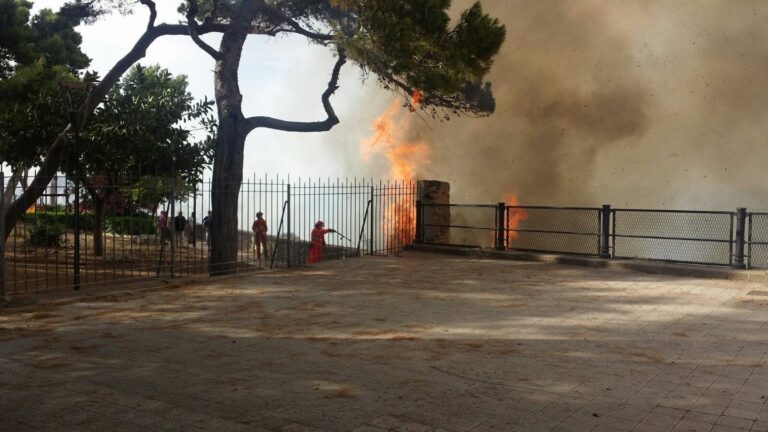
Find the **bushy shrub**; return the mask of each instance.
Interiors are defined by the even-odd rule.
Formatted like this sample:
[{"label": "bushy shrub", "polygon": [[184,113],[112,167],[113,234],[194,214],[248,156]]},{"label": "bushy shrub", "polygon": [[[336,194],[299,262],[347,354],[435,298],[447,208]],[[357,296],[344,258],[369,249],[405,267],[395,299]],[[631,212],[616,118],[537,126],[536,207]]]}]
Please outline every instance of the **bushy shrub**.
[{"label": "bushy shrub", "polygon": [[[63,226],[67,229],[74,229],[74,214],[61,212],[40,212],[25,215],[23,220],[36,224],[58,224]],[[79,225],[81,230],[93,230],[95,223],[94,214],[84,213],[80,215]]]},{"label": "bushy shrub", "polygon": [[108,232],[120,235],[131,235],[152,234],[156,234],[156,224],[154,218],[150,215],[137,215],[135,216],[113,216],[107,217],[105,224],[105,230]]},{"label": "bushy shrub", "polygon": [[65,234],[65,230],[64,226],[58,223],[45,223],[37,221],[31,228],[29,232],[29,243],[34,246],[39,247],[60,247],[61,245],[62,236]]},{"label": "bushy shrub", "polygon": [[[155,234],[156,228],[155,220],[151,215],[145,214],[130,216],[107,216],[105,222],[105,232],[121,235]],[[35,225],[42,224],[55,224],[60,225],[63,229],[74,230],[74,214],[61,212],[40,212],[38,213],[28,214],[23,217],[24,221]],[[95,216],[91,213],[81,213],[79,221],[79,225],[81,230],[93,231],[95,227]]]}]

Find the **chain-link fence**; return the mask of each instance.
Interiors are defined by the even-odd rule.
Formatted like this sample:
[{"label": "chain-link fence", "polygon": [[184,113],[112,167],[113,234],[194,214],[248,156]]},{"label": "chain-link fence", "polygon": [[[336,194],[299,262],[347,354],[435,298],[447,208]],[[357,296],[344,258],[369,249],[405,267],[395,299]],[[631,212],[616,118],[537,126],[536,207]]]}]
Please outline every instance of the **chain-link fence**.
[{"label": "chain-link fence", "polygon": [[749,224],[748,243],[748,266],[751,268],[768,268],[768,213],[755,212],[748,215]]},{"label": "chain-link fence", "polygon": [[589,255],[597,255],[599,251],[600,225],[600,208],[522,206],[506,206],[506,245],[509,249]]},{"label": "chain-link fence", "polygon": [[614,209],[613,213],[612,230],[612,255],[616,258],[636,258],[715,265],[731,265],[733,261],[734,224],[735,212],[659,210],[637,209]]}]

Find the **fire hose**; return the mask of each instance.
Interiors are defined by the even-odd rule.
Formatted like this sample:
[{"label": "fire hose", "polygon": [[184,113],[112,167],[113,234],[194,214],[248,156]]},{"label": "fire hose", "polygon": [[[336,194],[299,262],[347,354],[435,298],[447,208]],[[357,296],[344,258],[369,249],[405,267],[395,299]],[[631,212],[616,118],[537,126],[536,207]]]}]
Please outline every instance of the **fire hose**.
[{"label": "fire hose", "polygon": [[341,233],[337,231],[334,231],[334,233],[341,237],[343,239],[349,242],[351,242],[351,239],[347,237]]}]

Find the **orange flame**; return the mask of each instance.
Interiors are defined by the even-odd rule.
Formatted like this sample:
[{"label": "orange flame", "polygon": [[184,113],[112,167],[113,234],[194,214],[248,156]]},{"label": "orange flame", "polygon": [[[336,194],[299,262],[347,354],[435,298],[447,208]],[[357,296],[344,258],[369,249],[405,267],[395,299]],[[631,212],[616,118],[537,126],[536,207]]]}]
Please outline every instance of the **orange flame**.
[{"label": "orange flame", "polygon": [[417,89],[414,89],[412,93],[411,98],[412,106],[409,108],[411,112],[414,112],[416,106],[420,105],[421,102],[423,98],[423,92]]},{"label": "orange flame", "polygon": [[[507,214],[508,242],[517,238],[518,238],[518,232],[513,230],[517,229],[522,221],[528,219],[528,214],[524,209],[518,208],[509,208]],[[503,201],[508,206],[519,206],[519,201],[517,197],[514,193],[509,193],[504,196]],[[509,247],[508,243],[507,247]]]},{"label": "orange flame", "polygon": [[[371,125],[372,135],[361,143],[362,158],[367,161],[375,154],[384,154],[389,163],[390,177],[398,181],[409,183],[415,181],[418,168],[423,165],[429,163],[430,146],[425,142],[408,140],[406,136],[413,118],[403,114],[402,105],[399,100],[395,100]],[[405,196],[395,196],[386,200],[383,215],[382,226],[394,229],[388,239],[388,247],[395,247],[410,243],[413,239],[415,232],[415,211],[413,197]],[[421,100],[421,93],[416,90],[412,96],[414,104]]]}]

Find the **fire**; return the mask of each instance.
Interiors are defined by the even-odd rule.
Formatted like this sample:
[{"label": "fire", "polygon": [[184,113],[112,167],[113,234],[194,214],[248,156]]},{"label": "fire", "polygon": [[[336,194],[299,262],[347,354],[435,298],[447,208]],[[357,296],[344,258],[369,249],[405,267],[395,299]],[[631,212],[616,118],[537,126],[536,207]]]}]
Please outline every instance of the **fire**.
[{"label": "fire", "polygon": [[[508,231],[507,240],[508,242],[517,238],[519,233],[516,231],[510,231],[518,228],[522,220],[526,220],[528,216],[526,210],[519,208],[509,208],[507,212],[507,219],[506,224]],[[509,193],[504,196],[503,201],[508,206],[519,206],[519,201],[517,197],[514,193]],[[506,247],[510,247],[508,243]]]},{"label": "fire", "polygon": [[415,112],[415,107],[419,105],[420,104],[423,97],[423,93],[422,92],[418,90],[414,90],[412,93],[411,97],[412,101],[412,105],[410,108],[411,112]]},{"label": "fire", "polygon": [[[430,146],[425,142],[410,140],[406,137],[411,125],[412,117],[407,115],[402,109],[402,104],[400,100],[396,100],[371,124],[372,135],[361,143],[362,158],[367,161],[375,154],[383,154],[388,160],[390,177],[407,184],[416,180],[416,174],[419,167],[429,162]],[[382,225],[389,228],[394,228],[394,232],[387,240],[388,248],[410,243],[413,239],[415,232],[415,210],[412,196],[394,196],[383,199],[384,207]],[[413,104],[418,104],[422,97],[421,91],[414,91],[412,98]]]}]

